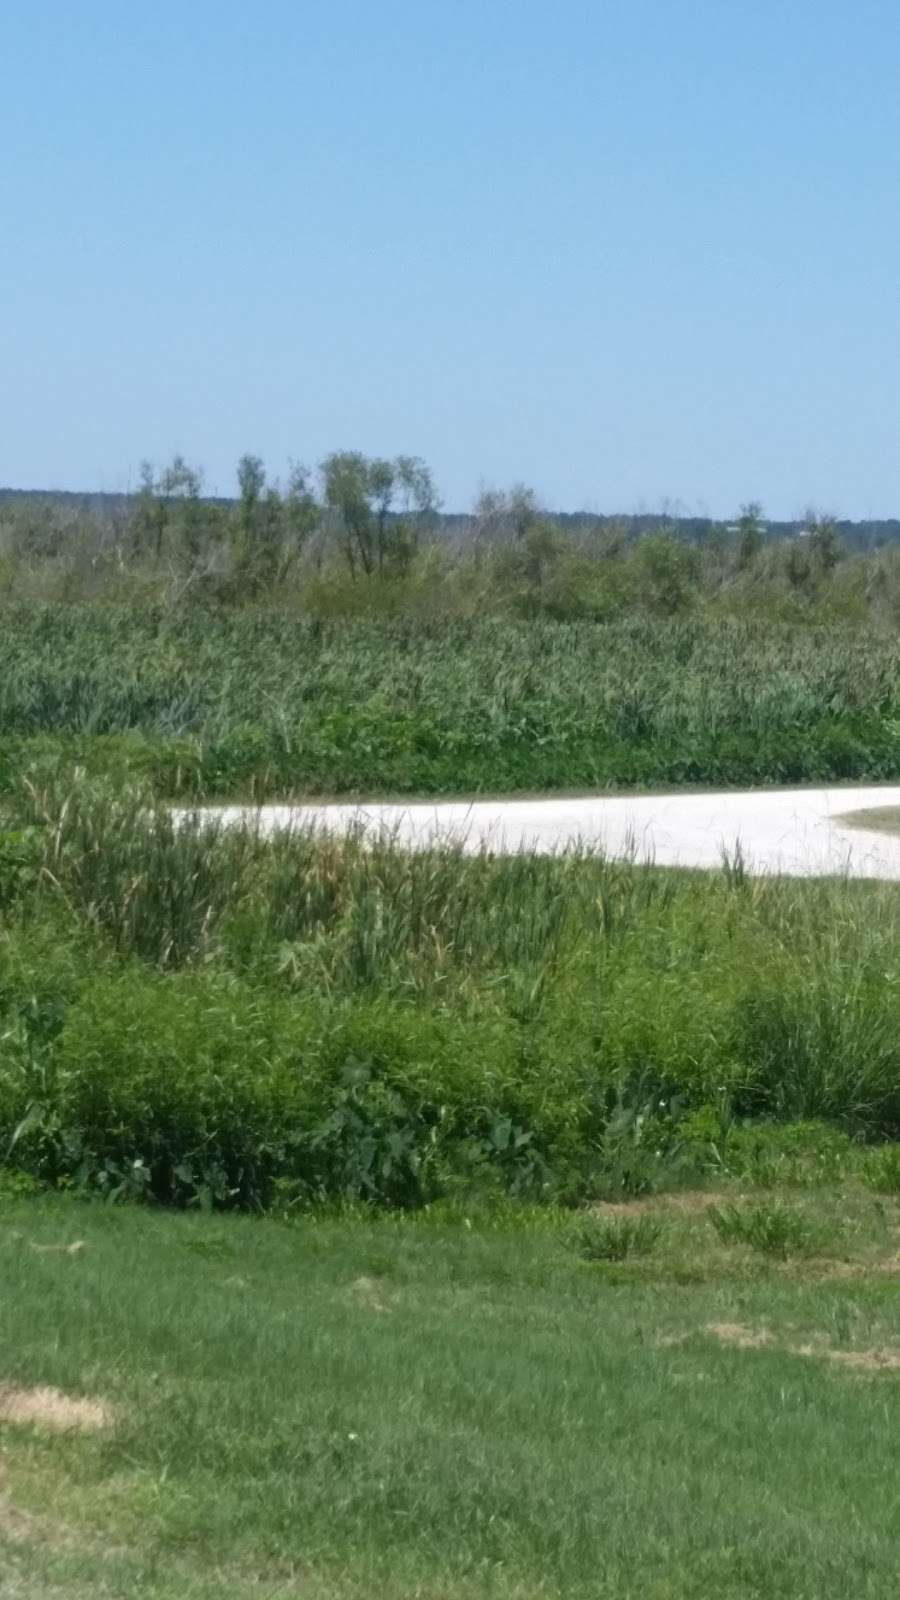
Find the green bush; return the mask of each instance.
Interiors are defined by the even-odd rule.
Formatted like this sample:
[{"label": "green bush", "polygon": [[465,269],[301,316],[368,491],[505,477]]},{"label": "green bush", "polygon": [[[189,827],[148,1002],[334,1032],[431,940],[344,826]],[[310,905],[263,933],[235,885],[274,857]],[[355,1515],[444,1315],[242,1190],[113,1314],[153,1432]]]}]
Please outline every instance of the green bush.
[{"label": "green bush", "polygon": [[290,1052],[302,1047],[302,1020],[226,981],[176,977],[169,980],[128,970],[88,983],[67,1010],[59,1032],[28,1071],[6,1072],[5,1092],[18,1091],[17,1113],[28,1123],[16,1146],[16,1159],[52,1181],[63,1177],[119,1193],[142,1185],[157,1200],[209,1199],[253,1205],[263,1201],[273,1172],[280,1166],[287,1127],[302,1119],[303,1076],[288,1067]]},{"label": "green bush", "polygon": [[377,1003],[351,1007],[264,993],[225,975],[199,971],[164,977],[129,969],[87,984],[34,1051],[24,1042],[0,1056],[0,1135],[20,1166],[50,1181],[65,1179],[116,1194],[140,1192],[161,1202],[264,1206],[277,1180],[308,1200],[339,1196],[395,1205],[417,1205],[435,1196],[454,1175],[475,1178],[486,1171],[505,1188],[531,1192],[547,1183],[548,1166],[539,1146],[553,1156],[554,1125],[528,1129],[519,1119],[529,1108],[511,1070],[514,1056],[495,1032],[450,1017]]},{"label": "green bush", "polygon": [[893,987],[886,989],[872,973],[858,972],[852,984],[842,980],[833,960],[818,971],[783,972],[773,984],[771,972],[748,989],[735,1008],[735,1052],[751,1069],[739,1102],[746,1113],[792,1120],[841,1118],[854,1127],[873,1132],[900,1128],[900,1003]]},{"label": "green bush", "polygon": [[846,1132],[818,1121],[808,1122],[763,1122],[735,1123],[711,1137],[716,1168],[730,1177],[760,1187],[813,1187],[838,1183],[855,1173],[860,1166],[861,1148]]},{"label": "green bush", "polygon": [[572,1231],[572,1245],[583,1258],[589,1261],[621,1261],[631,1256],[647,1254],[656,1246],[663,1232],[662,1220],[646,1214],[637,1216],[604,1216],[596,1214],[587,1214],[579,1219]]},{"label": "green bush", "polygon": [[810,1253],[823,1243],[823,1233],[800,1213],[778,1202],[751,1206],[727,1205],[722,1207],[710,1206],[707,1213],[709,1220],[722,1242],[729,1245],[744,1244],[760,1252],[785,1259],[794,1254]]},{"label": "green bush", "polygon": [[27,827],[0,832],[0,912],[11,905],[13,901],[35,887],[43,853],[43,839],[40,828]]}]

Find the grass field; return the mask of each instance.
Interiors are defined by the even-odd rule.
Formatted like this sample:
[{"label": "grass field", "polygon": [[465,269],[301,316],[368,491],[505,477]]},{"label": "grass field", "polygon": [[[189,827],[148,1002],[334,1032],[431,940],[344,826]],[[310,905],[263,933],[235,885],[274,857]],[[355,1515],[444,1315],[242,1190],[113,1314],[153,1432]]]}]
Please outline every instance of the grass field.
[{"label": "grass field", "polygon": [[[3,1201],[0,1211],[0,1418],[37,1385],[60,1392],[51,1408],[50,1425],[79,1420],[65,1402],[87,1397],[102,1403],[97,1432],[54,1432],[46,1419],[48,1396],[28,1422],[0,1421],[0,1594],[40,1599],[140,1595],[150,1600],[654,1596],[655,1600],[886,1600],[896,1589],[900,1205],[852,1187],[839,1191],[683,1196],[644,1211],[656,1224],[635,1240],[635,1217],[599,1212],[587,1226],[557,1211],[512,1218],[427,1215],[417,1221],[311,1217],[293,1225],[70,1203]],[[754,1243],[723,1241],[708,1208],[719,1218],[738,1215]],[[795,1219],[787,1250],[774,1222],[782,1212]]]}]

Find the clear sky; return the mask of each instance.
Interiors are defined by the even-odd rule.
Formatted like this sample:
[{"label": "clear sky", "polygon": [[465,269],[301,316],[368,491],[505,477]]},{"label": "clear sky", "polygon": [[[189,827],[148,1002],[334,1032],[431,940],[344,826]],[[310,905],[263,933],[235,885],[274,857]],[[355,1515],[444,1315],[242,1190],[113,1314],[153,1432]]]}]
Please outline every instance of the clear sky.
[{"label": "clear sky", "polygon": [[313,464],[332,447],[425,456],[449,510],[467,507],[481,482],[529,481],[552,507],[653,511],[668,499],[695,513],[730,514],[741,500],[758,496],[772,516],[797,514],[810,502],[847,516],[900,514],[900,8],[896,0],[450,0],[205,0],[8,0],[0,15],[0,485],[120,489],[134,482],[142,457],[164,462],[178,449],[205,468],[208,487],[230,493],[238,454],[256,451],[280,474],[291,458]]}]

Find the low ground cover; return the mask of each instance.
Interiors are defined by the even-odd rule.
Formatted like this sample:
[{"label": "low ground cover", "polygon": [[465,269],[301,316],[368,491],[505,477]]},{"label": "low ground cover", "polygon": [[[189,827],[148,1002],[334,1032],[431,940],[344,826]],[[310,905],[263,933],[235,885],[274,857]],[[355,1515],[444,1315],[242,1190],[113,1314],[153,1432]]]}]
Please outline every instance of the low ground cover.
[{"label": "low ground cover", "polygon": [[[849,1593],[884,1600],[895,1593],[899,1201],[847,1185],[761,1194],[741,1185],[599,1209],[578,1220],[554,1210],[482,1213],[438,1207],[413,1219],[317,1214],[289,1223],[52,1200],[0,1200],[0,1589],[11,1596],[248,1597],[534,1597],[839,1600]],[[779,1205],[796,1220],[788,1254],[723,1236],[710,1220],[710,1206],[748,1218]],[[643,1221],[644,1249],[612,1259],[583,1252],[585,1219],[597,1232]]]}]

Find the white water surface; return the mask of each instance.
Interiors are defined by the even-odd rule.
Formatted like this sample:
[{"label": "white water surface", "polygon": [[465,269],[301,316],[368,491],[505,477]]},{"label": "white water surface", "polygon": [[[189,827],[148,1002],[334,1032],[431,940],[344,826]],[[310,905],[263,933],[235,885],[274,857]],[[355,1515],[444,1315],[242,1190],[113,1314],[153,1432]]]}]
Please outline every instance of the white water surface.
[{"label": "white water surface", "polygon": [[653,861],[658,865],[701,868],[715,867],[739,848],[749,873],[797,876],[842,875],[900,881],[900,837],[848,827],[836,820],[845,812],[900,805],[900,786],[849,786],[816,789],[731,791],[708,794],[688,793],[440,802],[279,805],[210,808],[200,814],[233,826],[245,822],[266,832],[311,826],[338,834],[361,828],[368,836],[391,835],[404,847],[420,849],[441,841],[458,841],[470,852],[486,847],[501,854],[526,849],[549,854],[574,846],[599,849],[611,857]]}]

